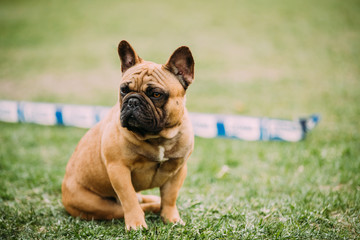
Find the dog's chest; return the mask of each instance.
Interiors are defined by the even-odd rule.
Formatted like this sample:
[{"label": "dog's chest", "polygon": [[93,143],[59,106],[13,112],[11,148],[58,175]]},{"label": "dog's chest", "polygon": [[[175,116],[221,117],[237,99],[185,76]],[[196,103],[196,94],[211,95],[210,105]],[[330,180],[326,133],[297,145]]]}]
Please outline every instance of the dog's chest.
[{"label": "dog's chest", "polygon": [[157,147],[159,148],[157,159],[157,161],[161,163],[165,161],[169,160],[169,158],[165,156],[165,148],[162,146]]},{"label": "dog's chest", "polygon": [[144,190],[147,189],[161,186],[178,171],[181,166],[183,162],[183,158],[172,157],[172,155],[167,153],[165,148],[163,146],[159,146],[157,151],[152,154],[136,164],[136,167],[132,171],[132,182],[136,191]]},{"label": "dog's chest", "polygon": [[139,155],[140,155],[146,159],[148,161],[162,163],[168,161],[169,159],[175,157],[173,156],[178,154],[175,153],[174,155],[174,152],[172,146],[166,145],[162,145],[158,144],[160,145],[148,145],[147,147],[139,151]]}]

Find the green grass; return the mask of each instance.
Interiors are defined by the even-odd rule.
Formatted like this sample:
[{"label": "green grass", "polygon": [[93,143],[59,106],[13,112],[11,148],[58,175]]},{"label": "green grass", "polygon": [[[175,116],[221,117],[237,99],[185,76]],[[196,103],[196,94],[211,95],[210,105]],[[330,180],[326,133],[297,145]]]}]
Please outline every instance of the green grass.
[{"label": "green grass", "polygon": [[[322,115],[321,123],[303,142],[295,143],[272,142],[244,142],[233,140],[196,138],[195,150],[188,164],[189,172],[179,197],[178,206],[186,226],[164,225],[157,214],[146,214],[149,230],[125,232],[123,220],[86,222],[69,216],[61,205],[61,184],[67,162],[77,143],[86,130],[74,128],[40,126],[29,124],[0,123],[0,239],[262,239],[358,239],[360,235],[360,76],[360,4],[356,1],[322,1],[278,0],[269,2],[264,0],[248,1],[225,0],[218,3],[204,0],[191,2],[151,1],[39,1],[0,1],[0,99],[7,99],[105,105],[115,104],[120,75],[119,62],[116,52],[118,41],[127,39],[144,59],[163,63],[179,45],[189,45],[196,61],[196,79],[188,91],[187,105],[191,112],[211,112],[287,118],[294,118],[316,112]],[[219,172],[227,165],[229,170],[220,177]]]}]

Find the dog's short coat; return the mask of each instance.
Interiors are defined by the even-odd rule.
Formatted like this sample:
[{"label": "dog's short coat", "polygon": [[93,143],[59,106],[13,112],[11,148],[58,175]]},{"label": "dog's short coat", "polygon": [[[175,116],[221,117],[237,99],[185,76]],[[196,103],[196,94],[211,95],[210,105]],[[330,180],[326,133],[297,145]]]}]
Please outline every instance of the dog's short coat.
[{"label": "dog's short coat", "polygon": [[[118,48],[123,76],[119,87],[119,100],[106,117],[88,131],[80,141],[68,163],[62,186],[62,198],[65,208],[71,215],[85,219],[104,219],[125,218],[126,229],[147,228],[144,216],[144,211],[160,212],[161,216],[165,222],[182,222],[176,206],[176,201],[187,172],[186,162],[193,150],[194,140],[192,128],[185,105],[185,94],[194,77],[194,60],[188,47],[180,47],[171,56],[166,64],[162,65],[142,60],[133,49],[127,41],[121,41]],[[160,187],[160,197],[141,195],[139,191],[156,187]]]}]

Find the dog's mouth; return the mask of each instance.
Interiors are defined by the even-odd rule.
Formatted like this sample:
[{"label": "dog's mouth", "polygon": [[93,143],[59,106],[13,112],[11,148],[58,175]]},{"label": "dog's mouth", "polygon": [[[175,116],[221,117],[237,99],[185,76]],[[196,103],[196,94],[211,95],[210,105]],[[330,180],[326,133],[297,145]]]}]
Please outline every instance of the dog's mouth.
[{"label": "dog's mouth", "polygon": [[129,127],[140,128],[142,127],[142,124],[140,124],[136,117],[132,114],[131,114],[127,120],[127,124]]},{"label": "dog's mouth", "polygon": [[163,128],[159,117],[147,102],[145,99],[136,95],[125,99],[121,108],[120,119],[122,127],[127,128],[128,130],[141,135],[151,134],[152,135],[157,135]]}]

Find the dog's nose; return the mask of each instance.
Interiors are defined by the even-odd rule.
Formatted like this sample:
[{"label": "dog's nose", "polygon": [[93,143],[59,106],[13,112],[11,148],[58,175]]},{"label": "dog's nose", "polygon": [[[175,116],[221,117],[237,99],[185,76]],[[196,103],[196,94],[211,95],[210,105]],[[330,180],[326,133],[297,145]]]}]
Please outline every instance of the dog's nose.
[{"label": "dog's nose", "polygon": [[139,106],[140,101],[139,100],[138,98],[132,97],[134,98],[130,98],[128,101],[128,107],[134,108],[138,106]]}]

